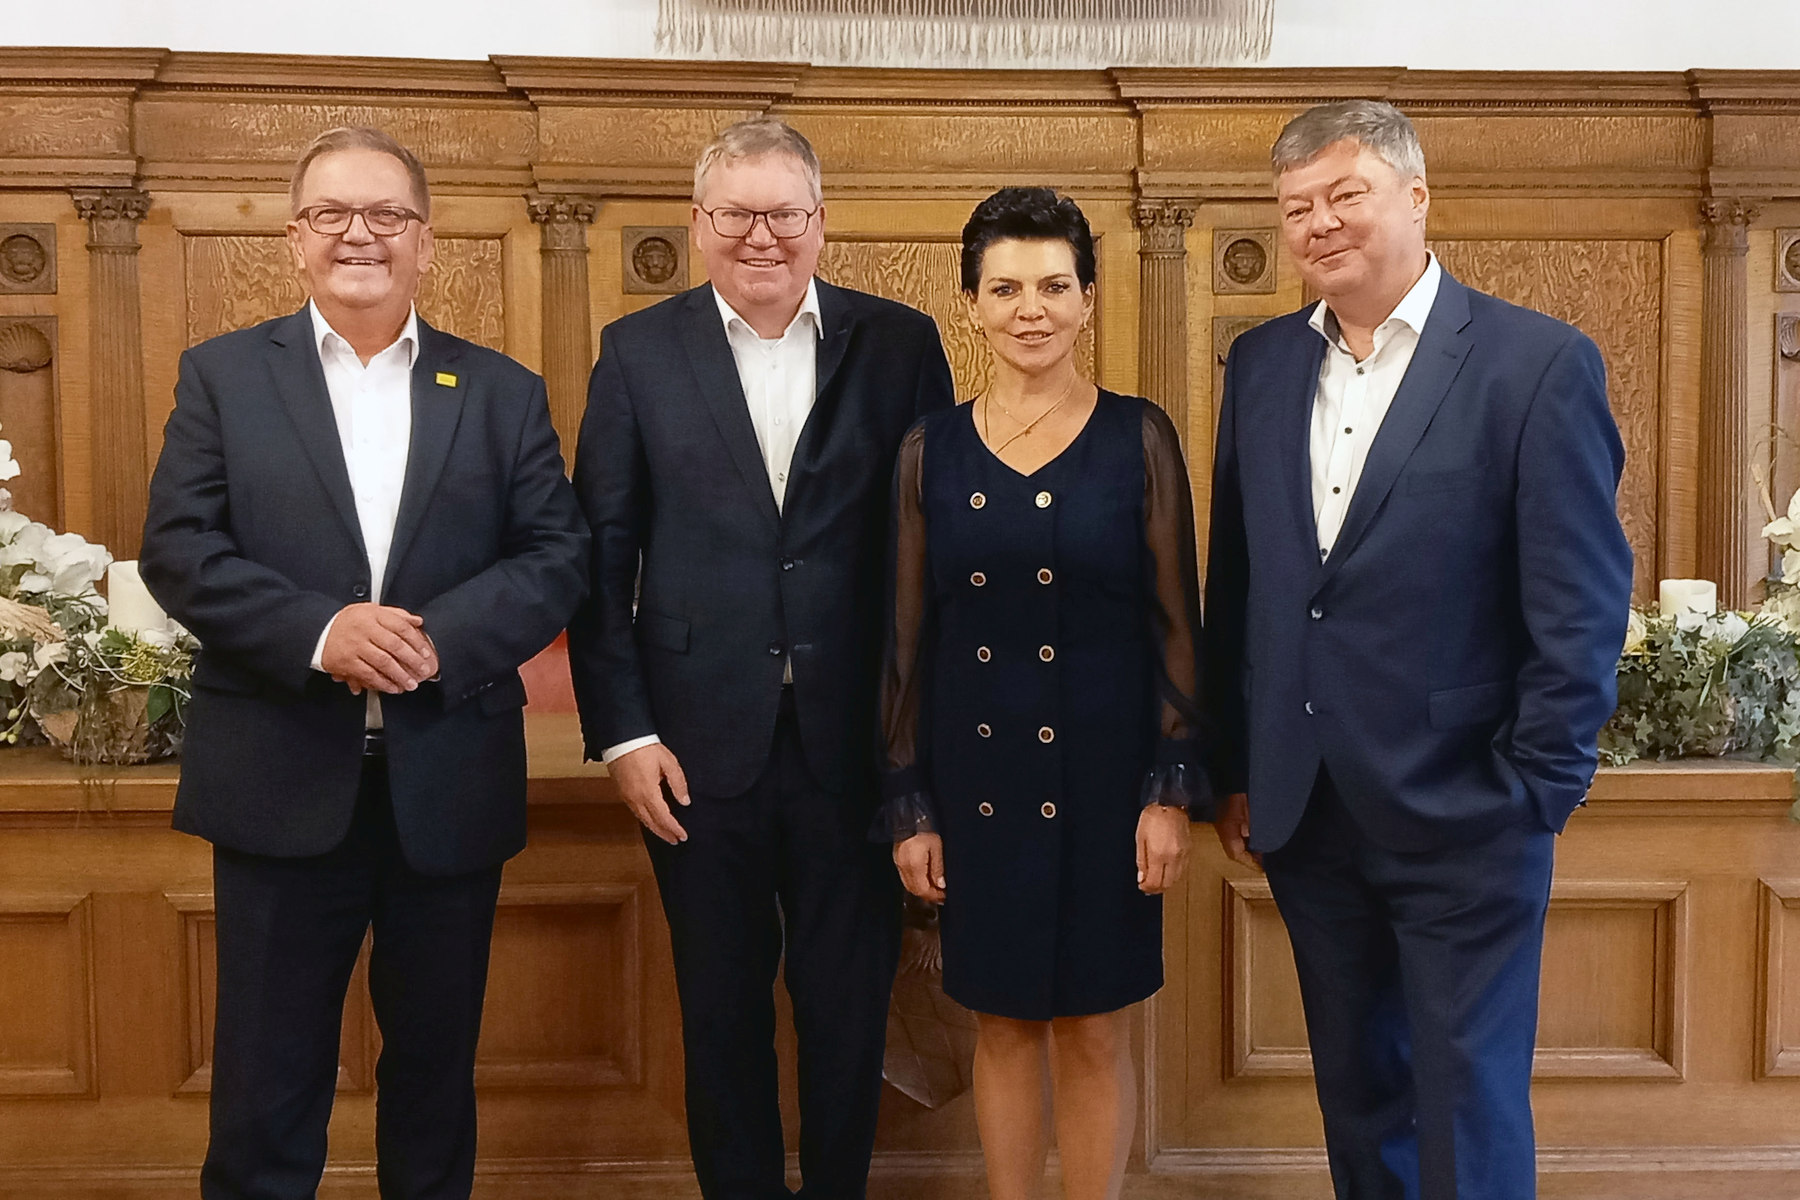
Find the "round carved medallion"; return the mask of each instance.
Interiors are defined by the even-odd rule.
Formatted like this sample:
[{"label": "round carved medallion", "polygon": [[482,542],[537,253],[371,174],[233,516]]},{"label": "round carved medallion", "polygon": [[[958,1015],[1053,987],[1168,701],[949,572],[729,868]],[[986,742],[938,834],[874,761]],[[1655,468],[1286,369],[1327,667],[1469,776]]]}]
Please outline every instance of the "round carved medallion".
[{"label": "round carved medallion", "polygon": [[44,248],[37,239],[27,234],[17,233],[0,240],[0,273],[14,285],[23,286],[34,283],[43,275],[48,264],[48,257]]},{"label": "round carved medallion", "polygon": [[632,252],[632,263],[637,274],[646,283],[656,285],[667,283],[674,275],[679,264],[679,256],[675,246],[662,237],[650,236],[639,241]]},{"label": "round carved medallion", "polygon": [[1267,254],[1261,243],[1249,238],[1239,238],[1230,243],[1226,248],[1222,257],[1222,268],[1232,281],[1241,286],[1249,285],[1261,277],[1267,267]]}]

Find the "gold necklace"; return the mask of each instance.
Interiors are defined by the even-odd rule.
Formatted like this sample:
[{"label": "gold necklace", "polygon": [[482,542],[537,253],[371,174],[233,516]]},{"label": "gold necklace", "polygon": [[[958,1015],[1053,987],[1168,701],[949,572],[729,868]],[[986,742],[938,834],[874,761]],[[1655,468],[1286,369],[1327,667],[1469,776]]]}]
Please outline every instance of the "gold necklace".
[{"label": "gold necklace", "polygon": [[[1079,375],[1073,375],[1063,394],[1050,406],[1028,422],[1022,422],[1006,405],[991,394],[985,394],[980,398],[986,402],[983,407],[983,440],[990,443],[991,452],[997,456],[1015,441],[1031,433],[1033,429],[1070,398],[1080,380]],[[1003,413],[1020,428],[997,446],[992,446],[991,429],[991,406],[999,404]]]}]

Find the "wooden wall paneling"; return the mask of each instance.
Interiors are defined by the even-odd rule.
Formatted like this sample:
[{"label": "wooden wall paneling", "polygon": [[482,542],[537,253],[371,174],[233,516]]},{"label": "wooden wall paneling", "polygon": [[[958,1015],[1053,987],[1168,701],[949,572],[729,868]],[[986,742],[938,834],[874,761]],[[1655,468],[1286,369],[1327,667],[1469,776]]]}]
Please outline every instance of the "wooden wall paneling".
[{"label": "wooden wall paneling", "polygon": [[1759,880],[1758,963],[1756,983],[1758,1049],[1756,1068],[1757,1079],[1800,1076],[1800,880]]},{"label": "wooden wall paneling", "polygon": [[586,1088],[642,1084],[644,1073],[642,1057],[642,942],[648,933],[642,911],[642,886],[636,883],[515,885],[502,890],[490,961],[489,1007],[477,1059],[477,1085],[493,1089]]},{"label": "wooden wall paneling", "polygon": [[8,965],[0,974],[0,1064],[0,1098],[59,1096],[98,1098],[95,1083],[96,998],[93,957],[94,934],[91,895],[36,895],[8,890],[0,893],[0,961]]},{"label": "wooden wall paneling", "polygon": [[1228,974],[1226,1074],[1228,1079],[1311,1075],[1311,1060],[1293,953],[1266,878],[1225,880],[1224,960]]},{"label": "wooden wall paneling", "polygon": [[1689,962],[1687,951],[1689,921],[1685,884],[1629,881],[1575,880],[1554,884],[1545,935],[1538,1042],[1534,1071],[1536,1077],[1588,1078],[1633,1077],[1681,1079],[1685,1054]]}]

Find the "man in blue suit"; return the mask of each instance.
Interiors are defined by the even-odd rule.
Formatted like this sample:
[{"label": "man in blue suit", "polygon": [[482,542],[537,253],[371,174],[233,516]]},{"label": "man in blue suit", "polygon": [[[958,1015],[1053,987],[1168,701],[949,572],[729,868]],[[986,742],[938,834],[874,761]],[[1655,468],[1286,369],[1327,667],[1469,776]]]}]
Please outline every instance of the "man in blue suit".
[{"label": "man in blue suit", "polygon": [[1542,941],[1555,838],[1590,787],[1598,733],[1615,706],[1614,669],[1627,618],[1633,562],[1614,507],[1624,452],[1606,400],[1603,362],[1593,342],[1572,327],[1461,286],[1426,249],[1428,194],[1423,156],[1410,121],[1389,104],[1353,100],[1315,107],[1288,124],[1272,151],[1284,239],[1305,281],[1323,300],[1242,334],[1228,361],[1216,456],[1207,598],[1207,678],[1224,739],[1221,840],[1232,859],[1265,868],[1295,951],[1333,1180],[1339,1200],[1526,1200],[1536,1194],[1530,1091]]}]

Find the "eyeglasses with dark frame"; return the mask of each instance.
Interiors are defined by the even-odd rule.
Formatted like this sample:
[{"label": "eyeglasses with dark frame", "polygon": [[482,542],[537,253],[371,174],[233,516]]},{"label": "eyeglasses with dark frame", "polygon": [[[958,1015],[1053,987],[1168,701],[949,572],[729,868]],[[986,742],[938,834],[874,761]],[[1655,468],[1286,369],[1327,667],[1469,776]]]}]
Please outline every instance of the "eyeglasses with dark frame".
[{"label": "eyeglasses with dark frame", "polygon": [[699,210],[707,215],[716,233],[724,238],[741,239],[749,236],[759,218],[763,221],[771,236],[783,240],[800,237],[806,232],[812,219],[821,210],[822,205],[810,210],[788,207],[771,210],[749,210],[732,207]]},{"label": "eyeglasses with dark frame", "polygon": [[410,209],[392,205],[357,207],[334,205],[315,205],[295,213],[295,219],[304,222],[319,236],[338,236],[346,233],[357,216],[361,215],[370,234],[379,237],[389,237],[401,233],[411,221],[425,222],[423,215]]}]

